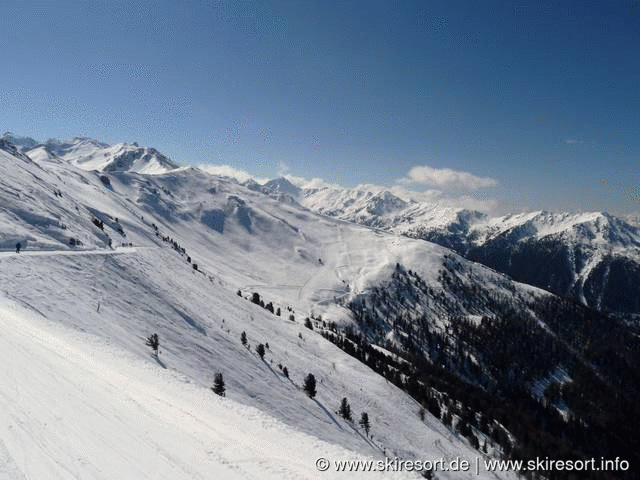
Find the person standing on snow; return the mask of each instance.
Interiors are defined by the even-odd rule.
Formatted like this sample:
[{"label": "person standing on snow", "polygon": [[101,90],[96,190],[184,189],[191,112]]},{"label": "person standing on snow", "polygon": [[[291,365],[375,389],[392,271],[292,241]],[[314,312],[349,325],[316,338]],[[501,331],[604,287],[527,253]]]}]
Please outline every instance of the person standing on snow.
[{"label": "person standing on snow", "polygon": [[21,245],[21,244],[19,241],[16,245],[16,253],[20,253]]}]

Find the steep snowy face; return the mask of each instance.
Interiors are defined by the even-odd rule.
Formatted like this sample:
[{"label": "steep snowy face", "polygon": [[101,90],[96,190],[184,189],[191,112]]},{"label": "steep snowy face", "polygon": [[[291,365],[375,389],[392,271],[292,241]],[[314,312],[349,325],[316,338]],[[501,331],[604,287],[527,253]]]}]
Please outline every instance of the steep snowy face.
[{"label": "steep snowy face", "polygon": [[18,157],[22,156],[19,149],[12,143],[8,140],[1,138],[0,141],[0,149],[10,155],[12,155]]},{"label": "steep snowy face", "polygon": [[84,170],[94,170],[107,172],[126,171],[148,174],[160,174],[178,168],[176,164],[156,150],[148,147],[140,147],[136,145],[124,144],[109,145],[86,138],[77,138],[67,142],[51,140],[44,145],[45,150]]},{"label": "steep snowy face", "polygon": [[[474,224],[469,231],[461,252],[469,258],[483,263],[508,274],[521,281],[533,284],[564,296],[568,295],[593,308],[606,312],[626,316],[640,314],[640,303],[637,299],[640,292],[640,229],[614,216],[600,212],[576,214],[566,213],[534,212],[529,214],[510,215]],[[436,240],[427,232],[422,238]]]},{"label": "steep snowy face", "polygon": [[[290,182],[290,181],[283,177],[281,177],[276,179],[268,181],[261,187],[264,192],[272,196],[287,195],[291,196],[294,200],[298,199],[301,193],[301,189]],[[247,186],[251,186],[250,184]]]},{"label": "steep snowy face", "polygon": [[41,164],[46,163],[61,163],[65,162],[64,160],[48,150],[44,145],[37,145],[27,150],[29,158],[30,158],[37,163]]},{"label": "steep snowy face", "polygon": [[396,233],[419,238],[423,232],[441,232],[445,235],[468,232],[472,224],[487,219],[487,215],[481,212],[415,200],[410,198],[404,199],[383,188],[369,185],[362,185],[354,188],[345,188],[337,186],[308,187],[303,189],[303,197],[300,203],[311,210],[325,215],[390,231]]},{"label": "steep snowy face", "polygon": [[94,154],[101,149],[108,148],[108,144],[92,139],[84,137],[76,137],[72,139],[63,141],[56,139],[48,139],[43,145],[48,152],[52,154],[67,160],[86,157]]},{"label": "steep snowy face", "polygon": [[362,187],[350,189],[328,186],[318,188],[307,188],[303,190],[303,198],[300,203],[310,209],[322,214],[369,226],[385,227],[394,223],[395,218],[410,204],[389,192],[382,189]]},{"label": "steep snowy face", "polygon": [[29,157],[16,151],[12,145],[3,146],[0,140],[0,188],[2,192],[0,199],[3,207],[0,211],[0,249],[12,249],[19,241],[24,248],[46,249],[107,247],[109,240],[109,232],[114,233],[115,223],[103,217],[100,211],[87,204],[96,196],[103,196],[104,186],[97,175],[64,168],[64,164],[49,163],[54,169],[44,168]]},{"label": "steep snowy face", "polygon": [[550,237],[561,237],[567,241],[579,243],[623,248],[640,246],[640,230],[621,219],[606,213],[597,212],[585,213],[557,213],[542,211],[525,214],[510,215],[489,220],[485,223],[476,224],[472,228],[477,235],[476,244],[488,242],[498,237],[508,235],[517,241],[529,238],[542,239]]}]

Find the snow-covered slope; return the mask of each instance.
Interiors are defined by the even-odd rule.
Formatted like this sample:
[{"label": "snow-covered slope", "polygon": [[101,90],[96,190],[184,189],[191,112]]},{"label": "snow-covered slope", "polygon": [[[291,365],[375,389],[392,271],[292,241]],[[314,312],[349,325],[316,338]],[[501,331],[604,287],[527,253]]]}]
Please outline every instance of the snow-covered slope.
[{"label": "snow-covered slope", "polygon": [[333,185],[315,186],[311,185],[303,185],[296,197],[301,204],[313,211],[352,222],[384,229],[398,233],[402,233],[418,226],[426,226],[430,229],[447,228],[460,222],[468,223],[473,220],[485,219],[486,215],[479,212],[462,209],[435,203],[417,201],[411,198],[402,198],[381,187],[370,185],[362,185],[352,188],[345,188]]},{"label": "snow-covered slope", "polygon": [[591,307],[605,312],[628,316],[640,316],[640,254],[640,230],[638,226],[606,213],[556,213],[543,211],[492,217],[480,212],[402,199],[380,188],[364,186],[348,189],[337,187],[303,188],[295,197],[301,204],[318,213],[408,236],[434,242],[453,249],[465,256],[508,274],[517,280],[535,285],[564,296],[570,296]]},{"label": "snow-covered slope", "polygon": [[540,211],[493,218],[481,223],[474,224],[470,230],[476,239],[474,243],[479,244],[485,243],[508,232],[521,238],[529,237],[538,239],[542,239],[550,236],[561,235],[573,242],[588,243],[613,248],[640,247],[640,233],[637,229],[620,219],[608,214],[599,212],[577,213],[556,213],[544,211]]},{"label": "snow-covered slope", "polygon": [[347,189],[331,186],[323,186],[319,188],[304,188],[299,196],[301,204],[314,211],[322,214],[365,225],[385,228],[397,224],[396,216],[408,207],[409,203],[386,191],[375,187],[363,186]]},{"label": "snow-covered slope", "polygon": [[[415,269],[437,288],[437,269],[449,251],[426,242],[385,234],[320,216],[226,180],[189,168],[152,176],[126,171],[97,172],[80,170],[67,161],[36,162],[5,145],[0,152],[2,210],[0,268],[0,294],[33,313],[0,311],[0,341],[11,359],[2,372],[12,381],[0,387],[1,419],[13,434],[0,447],[0,458],[9,458],[16,477],[35,478],[48,467],[54,478],[115,476],[123,472],[139,479],[127,445],[142,442],[144,459],[162,456],[160,478],[193,478],[234,469],[245,479],[256,470],[298,478],[326,478],[307,462],[316,456],[315,451],[296,451],[291,464],[278,465],[284,454],[265,460],[274,449],[310,448],[344,457],[355,455],[414,459],[465,458],[472,461],[478,453],[428,413],[420,420],[420,406],[404,392],[322,337],[302,324],[310,312],[338,322],[350,322],[350,312],[337,300],[354,298],[390,276],[398,262]],[[349,399],[355,418],[367,411],[372,424],[370,437],[335,413],[343,396]],[[508,280],[479,266],[474,268],[499,293],[515,288]],[[37,321],[24,317],[37,315],[64,328],[48,344]],[[216,372],[223,372],[227,384],[227,405],[208,390]],[[300,388],[308,372],[318,379],[318,395],[310,400]],[[283,311],[280,317],[248,300],[254,291]],[[160,355],[156,360],[145,345],[145,337],[156,331],[160,338]],[[440,472],[437,478],[477,478],[474,473]],[[272,446],[247,445],[251,437],[268,438]],[[78,457],[86,421],[88,453]],[[91,350],[79,346],[79,331],[90,337]],[[204,467],[187,466],[193,455],[203,455]],[[40,389],[52,388],[50,403],[40,402]],[[258,343],[269,344],[263,361],[254,351]],[[170,439],[183,441],[185,446],[172,452]],[[27,376],[17,374],[19,363],[28,362]],[[11,322],[19,322],[25,328],[7,332]],[[77,422],[71,418],[64,399],[78,415]],[[48,378],[43,385],[32,385],[41,374]],[[22,242],[22,254],[13,253],[15,242]],[[244,330],[251,348],[239,341]],[[100,447],[109,453],[99,459]]]},{"label": "snow-covered slope", "polygon": [[[0,348],[3,352],[0,370],[2,377],[0,420],[0,478],[16,480],[39,479],[181,479],[275,479],[334,478],[338,475],[333,466],[325,474],[314,472],[316,459],[323,457],[333,462],[376,460],[299,432],[256,409],[211,394],[209,389],[192,383],[183,376],[140,359],[95,337],[71,331],[51,323],[11,301],[0,303]],[[349,478],[412,478],[408,474],[394,473],[353,472]]]},{"label": "snow-covered slope", "polygon": [[[105,247],[108,243],[107,233],[98,229],[92,222],[93,217],[83,198],[83,192],[89,193],[93,189],[98,189],[99,181],[95,175],[84,175],[83,172],[65,171],[66,179],[58,172],[44,168],[25,155],[18,153],[9,146],[0,144],[0,189],[2,193],[2,208],[0,212],[0,223],[3,227],[0,233],[0,248],[13,249],[18,241],[24,248],[53,249],[69,243],[71,239],[80,240],[85,247]],[[71,182],[78,185],[74,195],[68,196],[62,192],[65,182]]]},{"label": "snow-covered slope", "polygon": [[[605,213],[554,213],[542,211],[501,217],[475,223],[467,230],[464,249],[457,249],[469,258],[481,262],[506,273],[519,280],[539,286],[564,296],[570,296],[593,308],[609,313],[634,317],[640,313],[640,229],[621,219]],[[434,240],[430,234],[417,234],[423,238]]]},{"label": "snow-covered slope", "polygon": [[147,174],[160,174],[178,168],[176,164],[153,148],[120,143],[113,145],[107,145],[88,138],[76,138],[67,142],[49,140],[44,146],[45,150],[85,170],[93,170],[109,172],[120,171],[128,171]]},{"label": "snow-covered slope", "polygon": [[62,158],[66,158],[78,160],[95,154],[99,151],[110,147],[106,143],[85,137],[76,137],[70,140],[49,139],[42,145],[48,152]]}]

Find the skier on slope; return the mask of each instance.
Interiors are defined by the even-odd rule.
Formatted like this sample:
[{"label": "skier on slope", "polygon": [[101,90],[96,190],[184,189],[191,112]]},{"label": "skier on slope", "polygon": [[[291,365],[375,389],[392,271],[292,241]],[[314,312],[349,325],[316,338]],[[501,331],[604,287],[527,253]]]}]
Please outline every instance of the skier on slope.
[{"label": "skier on slope", "polygon": [[19,241],[16,245],[16,253],[18,253],[19,255],[21,247],[21,243]]}]

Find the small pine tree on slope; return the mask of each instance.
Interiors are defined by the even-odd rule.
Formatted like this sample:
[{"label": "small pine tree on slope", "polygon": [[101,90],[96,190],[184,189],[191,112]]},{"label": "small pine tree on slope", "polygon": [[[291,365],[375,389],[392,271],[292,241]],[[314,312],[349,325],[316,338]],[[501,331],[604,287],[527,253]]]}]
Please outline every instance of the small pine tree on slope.
[{"label": "small pine tree on slope", "polygon": [[159,338],[157,333],[155,333],[151,335],[146,339],[146,345],[152,348],[154,354],[156,355],[158,354],[159,344]]},{"label": "small pine tree on slope", "polygon": [[219,395],[220,396],[226,396],[225,391],[226,391],[225,384],[222,373],[218,372],[215,376],[214,380],[214,384],[211,388],[215,394]]},{"label": "small pine tree on slope", "polygon": [[343,397],[338,413],[345,419],[349,421],[352,421],[351,410],[351,408],[346,397],[344,399]]},{"label": "small pine tree on slope", "polygon": [[309,373],[305,378],[303,387],[305,392],[310,398],[314,398],[317,392],[316,389],[316,382],[315,378],[313,374]]},{"label": "small pine tree on slope", "polygon": [[365,432],[368,437],[370,429],[370,424],[368,415],[365,411],[361,414],[361,418],[359,422],[359,423],[361,427]]}]

